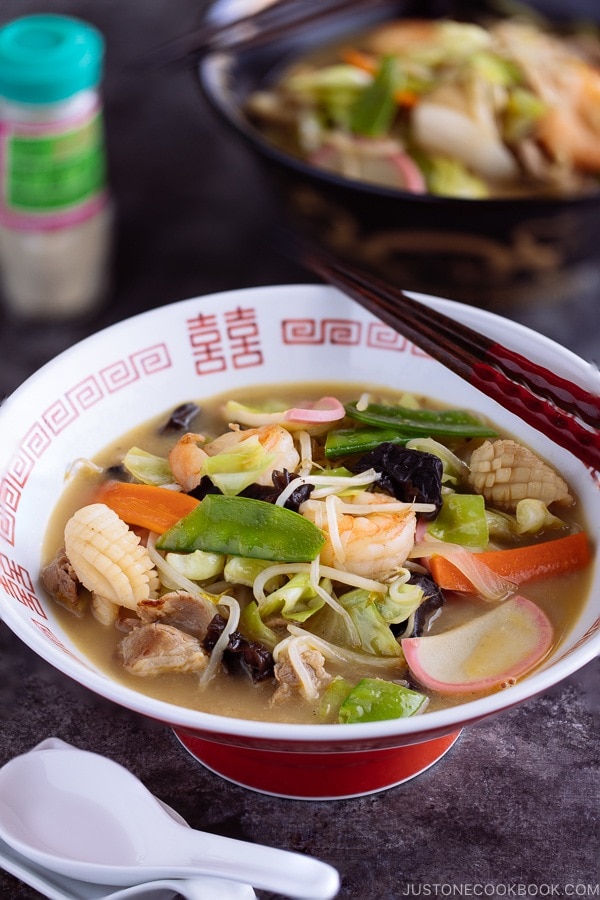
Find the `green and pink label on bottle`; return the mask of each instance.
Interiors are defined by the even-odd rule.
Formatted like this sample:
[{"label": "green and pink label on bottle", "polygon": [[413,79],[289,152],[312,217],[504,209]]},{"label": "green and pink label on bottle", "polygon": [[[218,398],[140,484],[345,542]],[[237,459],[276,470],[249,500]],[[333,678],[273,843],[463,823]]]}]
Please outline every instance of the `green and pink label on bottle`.
[{"label": "green and pink label on bottle", "polygon": [[97,104],[83,113],[59,121],[43,122],[12,121],[6,117],[0,124],[0,224],[10,228],[27,231],[49,230],[76,225],[94,216],[107,202],[106,165],[101,105]]}]

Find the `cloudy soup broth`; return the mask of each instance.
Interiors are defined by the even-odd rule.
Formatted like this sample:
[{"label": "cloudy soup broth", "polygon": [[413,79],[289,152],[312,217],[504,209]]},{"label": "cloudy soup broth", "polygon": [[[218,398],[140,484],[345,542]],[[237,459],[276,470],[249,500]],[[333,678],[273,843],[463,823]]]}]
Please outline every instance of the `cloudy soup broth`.
[{"label": "cloudy soup broth", "polygon": [[[438,434],[436,416],[453,412],[430,399],[360,384],[310,384],[252,388],[201,400],[175,425],[171,410],[130,431],[95,457],[92,465],[77,460],[50,523],[45,542],[43,580],[48,588],[47,569],[65,546],[76,576],[78,616],[62,602],[52,604],[59,622],[81,652],[98,668],[132,689],[173,704],[220,715],[290,723],[351,723],[359,720],[351,698],[359,682],[376,689],[385,680],[404,693],[374,719],[425,713],[506,688],[535,668],[560,644],[580,614],[590,587],[590,547],[560,574],[515,585],[508,576],[483,589],[455,590],[435,583],[430,557],[418,555],[418,549],[434,539],[439,547],[459,546],[461,554],[478,557],[491,549],[511,553],[520,547],[538,548],[585,531],[580,504],[572,493],[532,505],[546,510],[546,521],[524,534],[516,509],[496,508],[496,497],[485,498],[473,488],[471,461],[483,447],[511,437],[495,433],[495,427],[474,412],[453,417],[469,436]],[[181,494],[181,462],[196,485],[184,485],[200,506],[219,514],[224,500],[238,498],[232,537],[253,526],[258,510],[282,512],[286,519],[265,525],[271,539],[288,533],[292,553],[306,540],[311,559],[280,561],[277,548],[262,554],[259,530],[251,541],[259,556],[246,555],[250,548],[222,549],[222,532],[213,548],[200,547],[199,559],[212,554],[213,571],[181,569],[187,582],[158,584],[148,562],[148,590],[138,586],[123,606],[115,596],[101,599],[94,615],[89,570],[76,554],[90,537],[89,524],[73,526],[70,546],[64,529],[78,511],[102,502],[117,515],[107,484],[133,485],[150,478],[150,488]],[[549,636],[528,665],[500,680],[473,677],[478,652],[502,656],[506,643],[515,641],[507,619],[481,634],[461,676],[447,675],[452,689],[432,687],[428,665],[407,665],[412,638],[427,640],[489,615],[519,595],[530,609],[539,610]],[[161,608],[157,599],[191,583],[194,589],[190,603],[203,606],[204,617]],[[144,628],[149,635],[181,633],[186,647],[156,651],[146,642],[132,649],[129,644]],[[174,528],[150,538],[154,553],[167,560],[195,557],[196,550],[160,546]],[[406,421],[428,429],[427,410],[432,412],[432,435],[402,436]],[[128,521],[145,554],[150,527]],[[449,498],[457,496],[467,509],[448,525]],[[461,540],[462,516],[485,536]],[[400,425],[380,418],[391,410],[405,416]],[[221,629],[213,633],[205,625],[219,612]],[[200,528],[210,546],[212,519]],[[277,565],[269,580],[260,582],[260,572]],[[290,497],[286,506],[272,502],[283,492]],[[233,615],[237,624],[227,640],[227,623]],[[293,531],[301,517],[307,534]],[[211,657],[226,648],[211,671]],[[403,469],[417,465],[404,483]],[[281,474],[274,488],[273,471]],[[112,532],[107,544],[118,543]]]}]

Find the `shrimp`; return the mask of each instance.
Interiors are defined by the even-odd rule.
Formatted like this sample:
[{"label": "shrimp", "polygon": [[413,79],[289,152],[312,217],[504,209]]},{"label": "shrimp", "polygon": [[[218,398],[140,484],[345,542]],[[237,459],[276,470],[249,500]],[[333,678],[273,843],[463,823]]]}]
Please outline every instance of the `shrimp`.
[{"label": "shrimp", "polygon": [[185,492],[190,492],[198,486],[202,477],[203,462],[209,454],[198,444],[205,442],[205,438],[202,434],[192,433],[186,433],[177,442],[171,450],[168,456],[169,463],[173,476]]},{"label": "shrimp", "polygon": [[294,472],[300,464],[300,455],[295,447],[293,438],[289,431],[279,425],[266,425],[245,430],[234,428],[205,445],[205,451],[210,456],[229,451],[234,446],[249,439],[256,438],[260,444],[272,457],[265,469],[256,480],[258,484],[272,486],[272,475],[274,471],[286,469],[290,472]]},{"label": "shrimp", "polygon": [[[376,494],[366,491],[355,495],[349,503],[362,506],[377,505],[374,512],[356,514],[335,510],[339,502],[332,496],[327,501],[313,500],[304,501],[299,511],[324,531],[326,542],[321,552],[321,562],[326,565],[364,577],[382,580],[389,578],[402,566],[414,545],[416,525],[416,514],[411,508],[384,494]],[[394,504],[397,508],[388,512],[382,512],[380,506]]]},{"label": "shrimp", "polygon": [[532,89],[547,106],[547,112],[537,123],[536,138],[552,159],[561,164],[571,165],[584,171],[597,172],[600,166],[600,71],[584,60],[566,44],[553,36],[522,24],[506,23],[497,27],[496,32],[499,39],[522,69]]},{"label": "shrimp", "polygon": [[582,64],[571,67],[571,79],[565,80],[563,94],[560,104],[551,110],[538,124],[537,133],[538,140],[559,163],[566,163],[584,171],[598,172],[600,166],[600,72]]}]

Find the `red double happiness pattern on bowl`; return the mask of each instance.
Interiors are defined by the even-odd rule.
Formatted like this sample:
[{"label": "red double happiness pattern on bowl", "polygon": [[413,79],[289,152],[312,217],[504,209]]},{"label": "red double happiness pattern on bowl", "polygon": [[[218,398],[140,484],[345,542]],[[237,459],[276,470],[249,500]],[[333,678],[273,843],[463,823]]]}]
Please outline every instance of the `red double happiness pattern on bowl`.
[{"label": "red double happiness pattern on bowl", "polygon": [[186,321],[191,349],[197,375],[211,375],[226,371],[229,367],[237,369],[263,365],[264,359],[261,343],[256,309],[237,307],[231,311],[226,311],[221,315],[200,313]]}]

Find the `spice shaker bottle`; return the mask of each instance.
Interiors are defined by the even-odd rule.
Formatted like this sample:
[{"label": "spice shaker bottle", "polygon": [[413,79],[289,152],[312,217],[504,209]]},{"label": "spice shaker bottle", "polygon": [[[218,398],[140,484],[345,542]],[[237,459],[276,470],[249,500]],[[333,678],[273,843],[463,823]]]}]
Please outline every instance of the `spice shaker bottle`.
[{"label": "spice shaker bottle", "polygon": [[94,310],[105,296],[110,252],[111,215],[107,187],[101,98],[99,93],[105,44],[101,33],[85,22],[67,16],[39,14],[16,19],[0,29],[0,292],[8,311],[21,318],[63,319],[82,315]]}]

